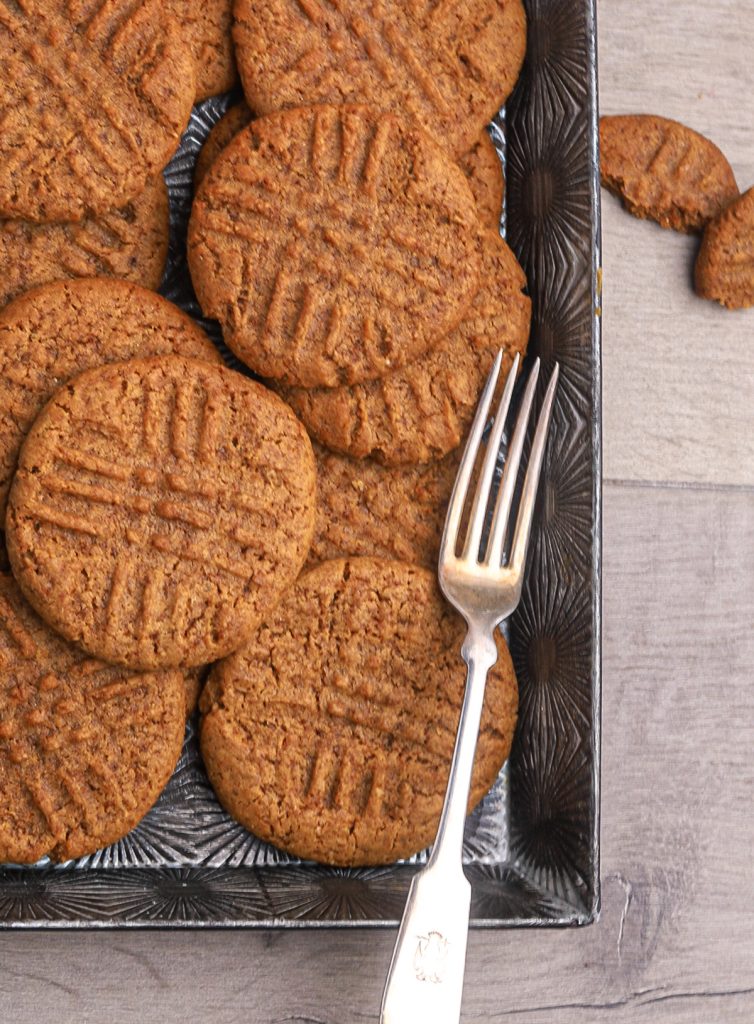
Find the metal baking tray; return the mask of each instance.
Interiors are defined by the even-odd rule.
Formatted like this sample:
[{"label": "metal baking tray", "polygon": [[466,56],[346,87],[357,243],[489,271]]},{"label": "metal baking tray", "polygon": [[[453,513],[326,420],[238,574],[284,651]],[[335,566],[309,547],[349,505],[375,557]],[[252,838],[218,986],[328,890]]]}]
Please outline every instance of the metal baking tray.
[{"label": "metal baking tray", "polygon": [[[529,34],[526,64],[516,91],[489,129],[506,169],[506,210],[501,227],[526,271],[533,304],[531,352],[543,358],[546,380],[555,359],[561,364],[561,379],[538,504],[525,591],[519,608],[509,623],[508,637],[520,685],[520,717],[511,757],[492,791],[468,822],[463,858],[472,884],[472,926],[581,925],[594,921],[599,909],[600,517],[600,231],[596,75],[596,34],[594,0],[526,0]],[[181,761],[160,801],[135,831],[115,845],[74,863],[0,868],[0,928],[392,925],[399,920],[411,879],[423,857],[388,868],[341,870],[296,861],[244,831],[224,814],[213,796],[199,759],[194,724],[189,725]],[[201,321],[186,269],[185,238],[196,156],[209,130],[236,97],[224,96],[195,107],[181,146],[165,173],[171,199],[171,246],[162,292]],[[218,326],[201,320],[222,348]]]}]

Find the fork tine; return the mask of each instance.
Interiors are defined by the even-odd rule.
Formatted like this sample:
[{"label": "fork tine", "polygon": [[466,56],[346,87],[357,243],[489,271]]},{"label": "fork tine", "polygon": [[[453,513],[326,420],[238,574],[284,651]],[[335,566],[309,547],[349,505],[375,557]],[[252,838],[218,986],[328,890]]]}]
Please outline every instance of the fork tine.
[{"label": "fork tine", "polygon": [[503,548],[511,506],[529,419],[540,368],[540,360],[537,358],[531,371],[517,419],[514,433],[508,452],[496,502],[484,564],[499,568],[501,564]]},{"label": "fork tine", "polygon": [[510,565],[520,575],[524,568],[535,502],[559,374],[559,366],[556,362],[545,396],[532,445],[527,471],[523,488],[511,551]]},{"label": "fork tine", "polygon": [[517,374],[519,362],[519,354],[517,353],[507,377],[505,387],[495,417],[493,429],[489,438],[480,477],[475,491],[462,558],[478,560],[480,543],[490,497],[492,480],[497,463],[503,431]]},{"label": "fork tine", "polygon": [[440,548],[440,564],[447,556],[455,554],[456,542],[468,489],[481,439],[485,428],[502,361],[503,351],[499,350],[484,388],[464,451],[451,495]]}]

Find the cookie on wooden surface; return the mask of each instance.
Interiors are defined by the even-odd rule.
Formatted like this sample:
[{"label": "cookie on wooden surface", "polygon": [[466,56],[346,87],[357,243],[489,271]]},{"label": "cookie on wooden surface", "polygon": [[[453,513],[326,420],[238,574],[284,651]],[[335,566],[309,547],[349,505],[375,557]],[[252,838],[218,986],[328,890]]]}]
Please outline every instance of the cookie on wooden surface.
[{"label": "cookie on wooden surface", "polygon": [[504,177],[500,159],[487,131],[483,130],[477,141],[458,161],[468,180],[476,202],[482,224],[491,230],[499,231],[504,195]]},{"label": "cookie on wooden surface", "polygon": [[[299,579],[244,648],[214,668],[201,699],[201,750],[211,783],[225,809],[254,834],[298,856],[343,866],[388,863],[414,854],[434,840],[444,796],[467,672],[459,653],[465,632],[464,620],[444,602],[433,573],[421,567],[366,558],[328,562]],[[509,753],[517,711],[517,685],[509,653],[498,633],[498,662],[489,674],[469,807],[474,807],[493,783]]]},{"label": "cookie on wooden surface", "polygon": [[438,461],[418,466],[386,467],[371,459],[354,459],[335,453],[315,444],[318,504],[316,524],[309,559],[311,565],[331,559],[348,556],[367,556],[385,559],[396,559],[435,568],[448,504],[460,460],[460,452],[456,451]]},{"label": "cookie on wooden surface", "polygon": [[357,0],[266,0],[236,0],[233,34],[244,91],[252,108],[262,114],[284,107],[294,107],[313,102],[365,102],[409,116],[434,134],[438,142],[457,156],[467,151],[483,128],[506,101],[518,77],[526,49],[526,17],[521,0],[492,0],[396,3],[382,0],[366,4]]},{"label": "cookie on wooden surface", "polygon": [[108,365],[82,374],[60,389],[37,418],[22,448],[8,503],[5,537],[14,574],[34,607],[57,631],[89,652],[114,663],[143,668],[203,665],[236,649],[295,578],[305,561],[314,527],[315,464],[308,436],[287,406],[260,385],[224,367],[173,355]]},{"label": "cookie on wooden surface", "polygon": [[652,115],[603,116],[600,121],[600,163],[602,184],[621,198],[626,209],[637,217],[654,220],[664,227],[686,232],[699,231],[739,194],[733,171],[722,152],[705,137],[678,122]]},{"label": "cookie on wooden surface", "polygon": [[161,283],[167,257],[169,237],[169,211],[167,190],[162,175],[156,175],[136,198],[122,207],[76,223],[38,224],[21,220],[0,220],[0,308],[24,291],[55,280],[105,275],[125,279],[155,290]]},{"label": "cookie on wooden surface", "polygon": [[135,5],[129,0],[110,0],[106,3],[48,0],[44,3],[0,4],[0,109],[3,115],[0,136],[0,216],[38,221],[76,221],[120,207],[135,198],[149,180],[167,164],[188,121],[194,94],[193,60],[174,20],[166,17],[161,0],[147,0]]},{"label": "cookie on wooden surface", "polygon": [[508,246],[499,235],[489,230],[482,238],[482,284],[460,326],[440,342],[435,349],[403,369],[368,384],[328,389],[280,388],[284,396],[316,439],[331,449],[359,458],[371,456],[388,465],[419,463],[439,458],[459,445],[474,414],[479,394],[499,348],[504,348],[503,379],[517,352],[525,353],[529,335],[531,302],[523,293],[526,277]]},{"label": "cookie on wooden surface", "polygon": [[181,672],[137,673],[93,660],[50,630],[29,607],[10,576],[0,575],[0,862],[33,863],[47,854],[56,862],[81,857],[121,839],[147,813],[166,784],[178,760],[184,735],[185,709],[184,681]]},{"label": "cookie on wooden surface", "polygon": [[22,442],[42,407],[63,384],[85,370],[138,357],[175,354],[222,364],[221,355],[200,327],[185,313],[161,296],[138,286],[108,277],[50,283],[20,296],[0,312],[0,521],[4,518],[6,499]]},{"label": "cookie on wooden surface", "polygon": [[189,265],[196,292],[205,314],[221,321],[225,342],[253,371],[292,385],[329,387],[377,378],[421,356],[460,321],[479,283],[478,214],[467,180],[456,164],[425,134],[394,115],[359,106],[320,106],[287,111],[254,121],[230,143],[209,171],[195,199],[188,234]]},{"label": "cookie on wooden surface", "polygon": [[196,81],[195,96],[196,102],[229,91],[238,81],[231,34],[233,0],[168,0],[167,8],[180,25],[184,37],[193,55]]},{"label": "cookie on wooden surface", "polygon": [[194,179],[195,188],[198,188],[212,165],[217,158],[235,136],[252,121],[254,115],[246,103],[242,101],[229,109],[226,113],[214,126],[207,137],[201,149],[195,166]]},{"label": "cookie on wooden surface", "polygon": [[735,201],[715,220],[708,225],[705,231],[695,267],[695,289],[700,296],[714,300],[731,309],[746,308],[754,305],[754,187]]}]

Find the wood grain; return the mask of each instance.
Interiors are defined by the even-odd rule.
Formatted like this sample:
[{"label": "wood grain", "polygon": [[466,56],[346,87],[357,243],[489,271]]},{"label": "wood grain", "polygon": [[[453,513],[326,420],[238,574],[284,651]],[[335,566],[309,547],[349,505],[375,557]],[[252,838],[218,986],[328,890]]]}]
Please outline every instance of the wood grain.
[{"label": "wood grain", "polygon": [[[687,481],[754,485],[754,310],[731,312],[693,295],[692,270],[699,241],[630,217],[615,198],[603,192],[605,477],[641,481]],[[703,4],[652,4],[645,0],[605,0],[600,5],[600,105],[603,113],[652,112],[680,120],[711,138],[727,155],[742,190],[754,184],[754,18],[749,0],[718,0]]]},{"label": "wood grain", "polygon": [[[750,808],[754,789],[754,628],[754,401],[754,314],[726,314],[693,298],[689,287],[694,241],[634,220],[605,197],[605,464],[609,481],[605,489],[603,783],[603,912],[598,924],[583,930],[472,933],[464,1020],[521,1024],[749,1024],[754,1018],[754,820]],[[286,1024],[354,1024],[377,1021],[380,992],[393,941],[393,932],[0,934],[0,1020],[123,1024],[138,1021]],[[754,182],[751,52],[754,34],[750,0],[710,0],[705,4],[658,4],[643,0],[601,0],[600,15],[602,104],[606,111],[648,110],[679,118],[708,134],[728,152],[742,186]],[[641,481],[697,482],[696,486],[648,486]]]}]

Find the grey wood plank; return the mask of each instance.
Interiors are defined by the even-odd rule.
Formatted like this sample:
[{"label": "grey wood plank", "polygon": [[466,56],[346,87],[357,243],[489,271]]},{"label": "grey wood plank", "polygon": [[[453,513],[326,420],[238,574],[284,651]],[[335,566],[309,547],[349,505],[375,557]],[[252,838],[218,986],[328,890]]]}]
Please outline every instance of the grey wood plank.
[{"label": "grey wood plank", "polygon": [[[603,192],[605,475],[617,479],[754,484],[754,310],[731,312],[694,296],[690,281],[698,240],[635,219],[623,211],[617,200]],[[754,184],[754,9],[748,0],[717,0],[706,4],[650,3],[646,0],[604,0],[600,5],[600,102],[603,113],[650,112],[676,118],[709,136],[728,155],[742,190]]]},{"label": "grey wood plank", "polygon": [[[582,930],[474,933],[471,939],[464,1020],[532,1024],[698,1024],[702,1021],[748,1024],[754,1019],[754,897],[752,794],[754,790],[754,687],[751,680],[754,646],[754,495],[746,491],[608,485],[605,496],[603,863],[603,913],[598,924]],[[165,933],[0,934],[0,1020],[86,1022],[179,1021],[354,1024],[376,1020],[381,987],[393,941],[392,932]]]}]

